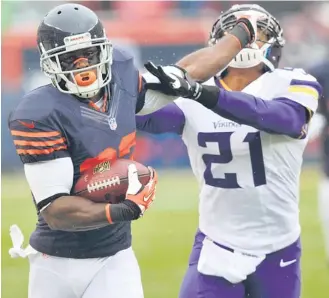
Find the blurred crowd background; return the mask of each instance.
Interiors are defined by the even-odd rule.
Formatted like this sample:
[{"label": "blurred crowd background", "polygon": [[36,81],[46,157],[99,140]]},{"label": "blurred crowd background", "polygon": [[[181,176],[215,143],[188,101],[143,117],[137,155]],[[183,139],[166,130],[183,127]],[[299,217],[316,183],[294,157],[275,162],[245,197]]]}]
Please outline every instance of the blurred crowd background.
[{"label": "blurred crowd background", "polygon": [[[158,64],[172,64],[186,54],[205,45],[211,27],[217,16],[238,1],[149,1],[142,2],[132,1],[80,1],[80,3],[87,6],[96,11],[104,23],[109,37],[115,44],[119,44],[124,47],[136,57],[136,65],[142,69],[144,61],[150,60]],[[7,119],[10,111],[16,106],[24,92],[43,84],[48,83],[48,79],[39,71],[39,57],[36,48],[36,32],[38,24],[47,11],[64,1],[3,1],[2,6],[2,122],[2,169],[6,171],[14,171],[22,166],[16,155],[7,126]],[[329,3],[323,2],[273,1],[257,2],[280,20],[287,40],[281,66],[297,67],[306,69],[315,64],[321,63],[328,57],[329,45]],[[139,134],[136,159],[156,167],[185,167],[189,166],[185,147],[177,136],[169,135],[154,136]],[[318,161],[317,141],[310,143],[305,154],[306,162]]]}]

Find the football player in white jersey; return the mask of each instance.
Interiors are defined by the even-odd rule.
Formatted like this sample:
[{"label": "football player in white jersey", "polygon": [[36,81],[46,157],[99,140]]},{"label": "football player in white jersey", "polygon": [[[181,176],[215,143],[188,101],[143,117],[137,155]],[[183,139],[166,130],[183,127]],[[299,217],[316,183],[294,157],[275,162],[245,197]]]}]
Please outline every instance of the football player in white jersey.
[{"label": "football player in white jersey", "polygon": [[150,84],[149,88],[168,94],[178,95],[182,98],[151,114],[137,117],[137,128],[152,133],[174,132],[180,135],[186,145],[192,169],[200,187],[199,198],[199,227],[190,257],[188,269],[181,287],[180,298],[241,298],[245,297],[260,298],[300,298],[300,258],[301,254],[299,212],[299,182],[304,150],[308,140],[307,126],[318,105],[321,87],[314,77],[305,73],[302,69],[277,69],[284,43],[282,27],[274,17],[258,5],[236,5],[220,16],[212,28],[209,45],[214,45],[232,26],[237,18],[246,14],[256,16],[258,30],[256,42],[239,53],[224,70],[202,85],[190,79],[187,72],[180,76],[152,63],[145,64],[148,71],[159,78],[161,84]]}]

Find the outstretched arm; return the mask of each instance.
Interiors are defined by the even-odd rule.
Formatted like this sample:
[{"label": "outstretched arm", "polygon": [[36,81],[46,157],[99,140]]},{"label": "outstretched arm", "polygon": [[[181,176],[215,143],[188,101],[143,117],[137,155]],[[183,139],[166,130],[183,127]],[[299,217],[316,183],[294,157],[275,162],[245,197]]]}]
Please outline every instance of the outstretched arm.
[{"label": "outstretched arm", "polygon": [[306,134],[305,124],[309,122],[309,114],[307,109],[302,105],[284,97],[275,99],[268,101],[243,92],[239,92],[227,91],[214,86],[204,86],[203,93],[197,101],[221,116],[241,124],[248,125],[269,133],[286,135],[295,138],[304,138]]},{"label": "outstretched arm", "polygon": [[190,77],[195,80],[203,82],[214,76],[226,67],[235,56],[247,45],[251,43],[255,40],[256,30],[256,20],[252,15],[250,18],[244,17],[238,19],[237,23],[230,32],[216,42],[216,44],[212,46],[203,48],[186,56],[175,64],[186,70]]},{"label": "outstretched arm", "polygon": [[168,73],[160,66],[148,65],[149,70],[159,78],[163,89],[169,89],[177,95],[198,102],[219,115],[238,123],[248,125],[269,133],[280,134],[286,135],[295,138],[303,138],[306,136],[307,124],[317,108],[319,98],[322,93],[322,86],[313,78],[307,75],[296,73],[301,77],[305,78],[305,80],[297,79],[291,79],[290,84],[285,91],[284,89],[281,95],[271,100],[266,100],[243,92],[227,91],[216,86],[211,86],[203,85],[187,77],[183,78]]},{"label": "outstretched arm", "polygon": [[[170,73],[183,78],[186,72],[195,80],[203,82],[209,79],[225,68],[234,57],[239,53],[241,49],[255,40],[256,36],[256,19],[244,17],[242,17],[237,22],[233,29],[220,39],[216,41],[215,45],[203,48],[188,55],[175,64],[179,67],[171,66],[163,67]],[[138,102],[136,108],[136,113],[143,115],[151,113],[161,108],[178,97],[169,90],[163,90],[158,77],[152,73],[146,71],[140,79],[139,94]],[[154,90],[150,90],[152,84],[156,86]],[[161,92],[153,91],[160,90]],[[181,67],[184,71],[180,69]]]},{"label": "outstretched arm", "polygon": [[[209,79],[226,67],[229,63],[240,51],[243,45],[234,35],[228,34],[217,42],[214,46],[201,49],[188,55],[178,62],[176,65],[185,69],[189,76],[198,81],[205,81]],[[178,97],[162,90],[163,92],[152,90],[151,85],[155,85],[157,89],[161,90],[160,82],[156,76],[149,72],[143,74],[141,82],[141,89],[136,108],[136,114],[143,115],[151,113],[163,107]],[[181,77],[185,76],[179,68],[168,66],[163,68],[166,69],[171,73]],[[239,32],[247,35],[247,32],[242,31],[241,27],[236,26]],[[148,86],[148,90],[146,90],[146,85]],[[245,39],[245,42],[250,39]]]},{"label": "outstretched arm", "polygon": [[[217,114],[228,119],[238,123],[248,125],[269,133],[286,135],[295,138],[304,138],[306,135],[305,125],[308,121],[309,114],[306,108],[299,104],[287,98],[278,98],[271,101],[267,101],[242,92],[229,92],[214,86],[208,86],[202,90],[206,95],[199,98],[198,102],[210,109]],[[154,134],[168,133],[169,132],[181,135],[183,131],[185,123],[185,116],[175,103],[172,103],[153,113],[142,116],[136,116],[136,125],[139,130]]]},{"label": "outstretched arm", "polygon": [[218,73],[227,66],[232,59],[240,52],[243,47],[234,35],[229,34],[220,39],[216,45],[210,47],[206,47],[201,49],[186,56],[175,64],[178,66],[184,68],[191,77],[196,80],[203,82],[208,80],[212,77]]},{"label": "outstretched arm", "polygon": [[154,134],[169,133],[175,133],[181,135],[183,131],[185,123],[185,117],[183,113],[179,107],[175,103],[171,103],[156,112],[146,115],[140,116],[136,116],[136,125],[137,129],[143,131]]}]

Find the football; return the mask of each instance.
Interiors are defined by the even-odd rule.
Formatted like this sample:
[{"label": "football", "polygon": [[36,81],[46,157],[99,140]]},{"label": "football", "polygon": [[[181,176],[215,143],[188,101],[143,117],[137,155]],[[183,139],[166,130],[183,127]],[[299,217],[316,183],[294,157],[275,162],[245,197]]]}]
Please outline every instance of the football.
[{"label": "football", "polygon": [[134,161],[126,159],[119,159],[112,162],[108,161],[104,161],[89,169],[84,172],[75,185],[74,190],[74,194],[91,200],[95,202],[106,202],[114,204],[124,200],[128,187],[128,165],[134,163],[138,172],[138,176],[141,184],[146,185],[150,179],[150,171],[146,166]]}]

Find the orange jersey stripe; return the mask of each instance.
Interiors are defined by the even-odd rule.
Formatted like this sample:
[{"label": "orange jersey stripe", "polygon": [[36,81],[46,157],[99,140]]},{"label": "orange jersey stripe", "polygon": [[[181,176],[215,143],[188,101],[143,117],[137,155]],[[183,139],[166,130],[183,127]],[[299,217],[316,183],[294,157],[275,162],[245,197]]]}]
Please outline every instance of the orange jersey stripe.
[{"label": "orange jersey stripe", "polygon": [[95,166],[99,163],[107,160],[109,161],[113,161],[117,158],[116,154],[116,150],[110,147],[104,150],[95,157],[91,158],[87,158],[80,166],[80,171],[81,173]]},{"label": "orange jersey stripe", "polygon": [[25,146],[44,147],[51,146],[58,144],[64,144],[65,142],[65,138],[61,138],[53,141],[43,141],[45,142],[39,141],[30,141],[18,140],[14,140],[14,144],[16,145]]},{"label": "orange jersey stripe", "polygon": [[31,137],[41,138],[50,137],[59,136],[60,134],[61,133],[56,131],[48,132],[27,132],[23,131],[11,130],[11,134],[14,136]]},{"label": "orange jersey stripe", "polygon": [[136,142],[136,131],[133,132],[127,135],[122,138],[119,147],[119,157],[122,157],[130,153],[131,147],[135,146]]},{"label": "orange jersey stripe", "polygon": [[20,155],[46,155],[51,153],[55,151],[63,150],[67,149],[67,146],[60,146],[60,147],[45,149],[17,149],[17,153]]}]

